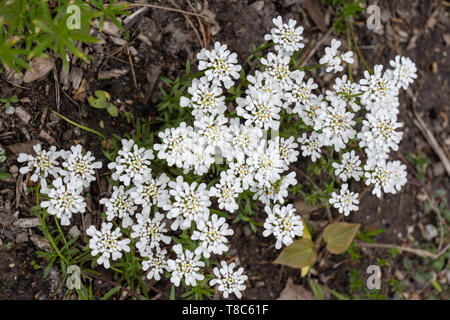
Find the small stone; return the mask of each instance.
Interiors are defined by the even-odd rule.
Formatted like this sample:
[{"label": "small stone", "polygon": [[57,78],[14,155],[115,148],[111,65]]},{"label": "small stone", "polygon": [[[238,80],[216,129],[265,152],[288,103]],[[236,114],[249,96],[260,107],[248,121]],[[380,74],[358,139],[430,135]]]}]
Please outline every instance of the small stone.
[{"label": "small stone", "polygon": [[69,232],[68,232],[71,237],[74,238],[78,237],[81,233],[77,226],[72,226],[74,227],[70,228]]},{"label": "small stone", "polygon": [[18,165],[13,165],[9,168],[11,169],[9,170],[11,174],[16,174],[19,170],[17,166]]},{"label": "small stone", "polygon": [[26,83],[30,83],[36,80],[43,78],[55,67],[54,62],[52,58],[36,57],[31,61],[30,66],[30,67],[26,72],[24,76],[23,81]]},{"label": "small stone", "polygon": [[252,233],[252,232],[249,226],[247,225],[246,224],[244,228],[243,232],[244,230],[244,234],[246,237],[250,237]]},{"label": "small stone", "polygon": [[[439,163],[434,164],[432,168],[432,170],[434,177],[439,177],[443,175],[444,175],[445,171],[443,164],[441,162],[437,162]],[[16,112],[17,114],[17,109]]]},{"label": "small stone", "polygon": [[36,227],[41,225],[40,219],[38,218],[21,218],[14,222],[13,225],[16,227],[24,229],[25,228],[31,228]]},{"label": "small stone", "polygon": [[394,273],[395,277],[399,280],[402,281],[405,277],[404,273],[401,271],[397,269]]},{"label": "small stone", "polygon": [[47,252],[51,252],[51,247],[49,241],[41,237],[36,235],[31,235],[33,236],[30,236],[31,241],[35,244],[38,249],[43,250]]},{"label": "small stone", "polygon": [[14,265],[16,264],[13,263],[9,264],[10,269],[11,268],[14,268],[16,266]]},{"label": "small stone", "polygon": [[128,43],[126,41],[120,38],[112,36],[110,36],[111,41],[115,44],[119,46],[124,46]]},{"label": "small stone", "polygon": [[103,79],[119,78],[120,77],[127,74],[129,70],[125,69],[111,69],[113,70],[101,71],[100,71],[98,75],[98,79],[102,80]]},{"label": "small stone", "polygon": [[430,224],[427,224],[424,229],[424,238],[428,241],[430,241],[438,235],[438,232],[435,226]]},{"label": "small stone", "polygon": [[254,3],[249,6],[256,11],[261,11],[264,7],[264,1],[258,1],[254,2]]},{"label": "small stone", "polygon": [[24,124],[28,124],[32,117],[25,109],[20,106],[15,108],[15,114]]},{"label": "small stone", "polygon": [[26,233],[25,232],[20,232],[22,233],[18,233],[16,236],[15,242],[18,243],[24,243],[28,241],[28,237]]},{"label": "small stone", "polygon": [[39,138],[40,136],[41,138],[46,140],[49,144],[54,145],[56,144],[56,142],[54,138],[49,134],[46,131],[42,130],[41,130],[39,134]]}]

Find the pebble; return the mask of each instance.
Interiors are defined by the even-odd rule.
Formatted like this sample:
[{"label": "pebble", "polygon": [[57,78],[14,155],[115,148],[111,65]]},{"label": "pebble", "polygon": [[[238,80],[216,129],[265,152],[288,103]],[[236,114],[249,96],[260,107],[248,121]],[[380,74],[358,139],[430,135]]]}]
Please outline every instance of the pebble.
[{"label": "pebble", "polygon": [[74,227],[70,228],[69,232],[68,232],[71,237],[74,238],[78,237],[81,233],[77,226],[72,226]]},{"label": "pebble", "polygon": [[438,232],[435,226],[431,224],[427,224],[424,229],[424,236],[425,240],[430,241],[438,235]]},{"label": "pebble", "polygon": [[16,174],[19,170],[17,166],[18,165],[13,165],[9,168],[11,169],[9,170],[11,174]]},{"label": "pebble", "polygon": [[432,168],[433,175],[436,177],[438,177],[444,175],[445,171],[443,164],[441,162],[437,162],[439,163],[434,164]]},{"label": "pebble", "polygon": [[24,124],[28,124],[32,117],[23,107],[19,106],[15,108],[15,114]]},{"label": "pebble", "polygon": [[25,232],[20,232],[22,233],[18,233],[16,236],[15,242],[18,243],[24,243],[28,241],[28,237],[26,233]]},{"label": "pebble", "polygon": [[35,57],[32,61],[31,60],[30,67],[26,72],[23,79],[24,83],[29,83],[39,79],[43,78],[55,67],[54,62],[52,58],[39,57]]},{"label": "pebble", "polygon": [[247,224],[244,228],[244,234],[246,237],[250,237],[252,233],[252,232],[249,226]]}]

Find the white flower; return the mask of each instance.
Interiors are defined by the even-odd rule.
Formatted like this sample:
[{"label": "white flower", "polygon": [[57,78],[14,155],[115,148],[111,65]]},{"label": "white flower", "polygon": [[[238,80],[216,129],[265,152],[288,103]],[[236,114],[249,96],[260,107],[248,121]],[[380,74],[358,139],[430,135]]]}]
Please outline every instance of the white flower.
[{"label": "white flower", "polygon": [[385,160],[381,160],[376,163],[369,163],[363,168],[366,170],[365,177],[367,178],[366,183],[368,185],[374,184],[374,188],[371,193],[375,194],[379,199],[381,196],[381,188],[386,193],[390,193],[395,194],[401,190],[402,186],[406,184],[407,180],[406,166],[402,164],[398,161],[386,162]]},{"label": "white flower", "polygon": [[279,140],[279,148],[281,160],[283,161],[285,166],[286,171],[291,163],[295,163],[298,159],[299,151],[297,150],[298,146],[298,144],[294,142],[294,137],[292,136],[287,139],[278,137],[277,137],[276,141],[278,142]]},{"label": "white flower", "polygon": [[254,178],[258,183],[260,187],[265,186],[269,187],[271,183],[273,183],[280,179],[280,175],[283,171],[284,164],[280,154],[279,148],[278,144],[271,140],[269,140],[267,144],[266,140],[261,140],[259,144],[256,149],[252,152],[247,162],[252,166],[255,173]]},{"label": "white flower", "polygon": [[258,92],[260,94],[248,95],[244,98],[237,98],[238,107],[236,109],[238,115],[246,119],[245,126],[257,126],[266,130],[273,129],[278,130],[280,124],[279,120],[280,118],[279,113],[281,109],[281,101],[278,96],[263,92]]},{"label": "white flower", "polygon": [[403,136],[403,132],[395,131],[398,128],[403,127],[402,123],[397,122],[397,118],[395,115],[384,113],[382,109],[377,112],[371,112],[366,114],[368,120],[363,120],[363,126],[358,136],[360,140],[360,147],[365,147],[387,153],[391,149],[395,151],[398,150],[398,146]]},{"label": "white flower", "polygon": [[315,163],[316,159],[321,157],[321,148],[323,144],[319,139],[318,133],[314,131],[313,131],[310,137],[308,138],[306,133],[303,133],[302,137],[300,137],[296,140],[301,144],[301,148],[303,157],[311,156],[311,160]]},{"label": "white flower", "polygon": [[90,151],[86,152],[86,154],[82,155],[82,146],[78,144],[78,145],[71,147],[71,151],[61,151],[61,157],[65,160],[62,164],[62,166],[65,170],[60,171],[61,175],[64,175],[64,182],[67,183],[72,179],[76,179],[81,181],[84,187],[89,187],[90,183],[96,180],[95,173],[95,169],[99,169],[103,166],[101,161],[95,162],[95,157],[92,156]]},{"label": "white flower", "polygon": [[175,128],[168,128],[164,131],[159,132],[158,135],[162,142],[161,144],[154,144],[154,148],[157,152],[157,157],[162,160],[166,160],[168,165],[171,166],[175,165],[182,169],[184,160],[189,156],[190,150],[190,146],[194,143],[192,142],[193,132],[193,127],[187,127],[185,122],[181,122],[179,126]]},{"label": "white flower", "polygon": [[151,207],[155,205],[160,208],[162,208],[168,205],[170,201],[169,199],[170,197],[167,189],[166,191],[167,185],[170,180],[166,174],[164,172],[156,179],[150,176],[145,177],[145,179],[136,183],[136,186],[130,190],[130,195],[133,200],[135,204],[142,206],[142,213],[150,212]]},{"label": "white flower", "polygon": [[115,169],[115,172],[111,176],[113,180],[123,182],[125,186],[129,186],[131,180],[135,183],[142,180],[147,176],[151,174],[151,170],[148,166],[150,165],[152,159],[154,159],[153,150],[138,147],[131,138],[130,140],[122,139],[122,149],[119,151],[115,161],[108,164],[108,169]]},{"label": "white flower", "polygon": [[250,190],[255,193],[253,197],[254,200],[259,200],[266,205],[269,205],[271,200],[274,203],[278,202],[282,204],[284,203],[284,198],[288,197],[289,186],[297,184],[296,176],[295,172],[291,172],[287,175],[282,177],[278,182],[272,183],[269,187],[265,186],[261,188],[257,185],[253,186]]},{"label": "white flower", "polygon": [[341,43],[339,40],[333,39],[330,47],[325,47],[325,55],[320,59],[319,63],[327,66],[326,72],[330,72],[333,71],[334,73],[338,72],[343,71],[343,66],[341,66],[341,62],[344,61],[351,64],[354,62],[353,56],[353,52],[349,51],[344,54],[338,55],[337,49],[340,47]]},{"label": "white flower", "polygon": [[261,63],[265,68],[265,73],[278,83],[280,87],[284,90],[289,90],[292,82],[291,77],[291,73],[289,69],[290,56],[280,51],[276,56],[273,52],[269,52],[266,58],[261,58]]},{"label": "white flower", "polygon": [[132,225],[133,222],[130,216],[134,215],[135,211],[137,207],[133,205],[133,200],[130,194],[130,190],[126,191],[124,190],[124,186],[118,186],[120,187],[113,186],[113,192],[110,198],[104,198],[99,201],[100,204],[104,204],[106,208],[107,220],[110,221],[117,217],[122,219],[122,227],[126,228]]},{"label": "white flower", "polygon": [[333,86],[334,91],[327,90],[326,93],[327,97],[325,98],[330,101],[334,105],[340,103],[334,99],[342,99],[346,101],[351,107],[354,112],[360,111],[360,107],[357,103],[357,98],[355,95],[361,94],[360,86],[358,83],[352,82],[349,80],[347,80],[347,75],[343,75],[341,78],[337,77]]},{"label": "white flower", "polygon": [[300,27],[295,28],[297,21],[292,19],[289,19],[288,23],[283,23],[281,15],[272,20],[276,27],[271,29],[271,34],[267,34],[263,37],[267,41],[272,40],[275,44],[275,50],[279,51],[282,50],[287,52],[291,54],[305,46],[301,41],[303,40],[302,34],[303,32],[303,27],[299,26]]},{"label": "white flower", "polygon": [[342,149],[344,149],[349,140],[355,138],[356,132],[352,127],[357,123],[353,119],[354,115],[352,112],[346,111],[346,104],[340,104],[335,106],[329,106],[326,108],[320,110],[319,120],[314,127],[314,130],[319,130],[323,131],[319,134],[319,138],[325,146],[334,146],[335,151],[339,152]]},{"label": "white flower", "polygon": [[198,255],[203,254],[204,257],[208,259],[210,257],[211,253],[220,255],[224,252],[228,251],[228,241],[227,236],[233,235],[234,231],[229,228],[225,218],[221,217],[219,218],[216,214],[212,214],[211,219],[205,219],[205,221],[201,221],[197,226],[197,230],[194,231],[191,237],[192,240],[199,240],[199,245],[195,251],[195,254]]},{"label": "white flower", "polygon": [[209,116],[204,116],[194,122],[195,131],[199,137],[199,144],[205,144],[212,147],[218,147],[222,149],[228,139],[228,128],[225,124],[229,121],[225,116],[221,115],[213,115]]},{"label": "white flower", "polygon": [[70,219],[73,213],[85,213],[86,204],[81,194],[83,187],[80,181],[72,181],[64,185],[62,179],[59,177],[53,181],[54,188],[43,188],[42,192],[48,195],[49,199],[47,201],[43,201],[40,205],[41,207],[46,208],[49,214],[56,215],[60,220],[62,225],[70,225]]},{"label": "white flower", "polygon": [[247,95],[251,95],[253,96],[257,95],[262,92],[269,94],[270,97],[274,96],[278,96],[282,95],[283,91],[278,82],[267,73],[265,72],[261,72],[256,70],[254,75],[248,75],[247,79],[250,83],[247,88],[245,92]]},{"label": "white flower", "polygon": [[336,192],[332,192],[332,198],[329,199],[329,203],[339,210],[339,213],[343,213],[347,217],[351,211],[356,211],[360,208],[357,206],[359,202],[358,198],[359,194],[354,192],[350,192],[348,189],[348,184],[343,184],[340,190],[340,194],[336,194]]},{"label": "white flower", "polygon": [[6,161],[6,158],[5,151],[1,146],[0,148],[0,164]]},{"label": "white flower", "polygon": [[161,278],[161,274],[163,274],[165,269],[167,271],[167,261],[166,256],[167,252],[166,249],[162,250],[158,247],[156,247],[156,255],[151,251],[146,253],[146,259],[142,261],[142,267],[143,271],[150,270],[147,274],[147,279],[154,279],[158,282]]},{"label": "white flower", "polygon": [[[190,152],[186,158],[184,169],[184,173],[186,173],[193,168],[194,173],[201,176],[207,173],[211,166],[215,161],[216,148],[212,143],[211,145],[199,143],[192,145]],[[226,139],[219,138],[224,144]],[[202,138],[196,138],[199,142]],[[226,136],[225,134],[222,136]],[[210,130],[213,131],[213,129]]]},{"label": "white flower", "polygon": [[139,251],[142,256],[149,252],[156,247],[160,247],[160,242],[164,242],[166,244],[170,244],[171,238],[165,234],[167,231],[163,222],[162,221],[165,216],[156,211],[154,218],[150,218],[149,212],[140,214],[141,213],[136,214],[137,223],[132,226],[131,238],[137,238],[140,240],[136,243],[136,247]]},{"label": "white flower", "polygon": [[214,186],[210,188],[209,195],[211,197],[218,197],[219,209],[224,209],[231,213],[232,213],[239,208],[238,203],[237,205],[236,200],[243,191],[240,185],[240,183],[236,183],[236,177],[232,175],[228,175],[226,171],[222,171],[220,175],[220,182]]},{"label": "white flower", "polygon": [[346,182],[350,178],[352,178],[359,182],[361,176],[364,174],[360,166],[361,162],[353,149],[351,152],[347,152],[342,155],[342,161],[340,164],[333,161],[332,165],[335,169],[335,175],[339,177],[342,181]]},{"label": "white flower", "polygon": [[196,282],[204,279],[204,275],[200,273],[200,268],[205,266],[205,262],[200,261],[201,255],[194,255],[194,253],[189,250],[184,251],[181,244],[173,245],[173,249],[177,256],[175,260],[171,259],[168,260],[168,271],[171,272],[171,277],[170,281],[176,286],[179,286],[182,279],[185,279],[185,286],[196,286]]},{"label": "white flower", "polygon": [[184,180],[182,176],[178,176],[176,182],[172,181],[169,182],[170,191],[169,192],[175,201],[164,210],[168,210],[167,217],[171,219],[177,218],[171,225],[171,230],[177,230],[179,226],[183,230],[184,230],[190,227],[193,220],[197,223],[205,219],[205,217],[209,212],[209,207],[211,203],[209,199],[208,191],[205,183],[198,184],[194,182],[190,185],[186,182]]},{"label": "white flower", "polygon": [[228,299],[229,295],[233,293],[238,298],[242,297],[241,291],[243,291],[247,288],[244,284],[248,277],[242,274],[244,270],[241,266],[237,271],[234,271],[235,263],[230,263],[228,266],[225,261],[221,261],[221,268],[217,267],[213,268],[213,272],[216,278],[210,280],[209,285],[211,286],[218,285],[218,290],[223,292],[223,298]]},{"label": "white flower", "polygon": [[129,252],[131,248],[127,245],[130,243],[130,239],[125,239],[121,240],[119,239],[122,235],[119,227],[112,231],[113,223],[102,223],[101,231],[98,231],[92,224],[86,231],[87,235],[92,237],[89,242],[89,246],[92,250],[91,254],[94,256],[101,254],[97,261],[98,265],[103,265],[107,270],[110,266],[110,257],[114,261],[122,257],[122,251]]},{"label": "white flower", "polygon": [[293,239],[297,236],[303,236],[303,224],[301,220],[300,216],[295,214],[295,209],[291,203],[286,206],[280,207],[277,203],[271,210],[269,206],[265,206],[265,210],[268,216],[264,224],[264,229],[263,236],[266,237],[273,234],[277,241],[276,240],[275,248],[279,250],[282,246],[282,244],[288,246],[293,243]]},{"label": "white flower", "polygon": [[234,176],[236,180],[235,183],[241,185],[243,190],[247,190],[251,186],[255,184],[254,177],[254,172],[255,168],[247,163],[243,160],[239,160],[236,162],[229,163],[229,170],[227,170],[227,175]]},{"label": "white flower", "polygon": [[293,112],[297,112],[303,121],[306,125],[314,127],[314,126],[319,120],[319,116],[322,112],[322,109],[327,109],[327,103],[323,100],[323,96],[319,94],[319,96],[309,101],[308,104],[301,105],[294,107]]},{"label": "white flower", "polygon": [[361,101],[365,103],[377,101],[383,101],[388,98],[398,95],[398,89],[396,86],[396,82],[387,74],[382,74],[383,65],[374,65],[374,74],[370,75],[370,74],[367,70],[364,72],[365,78],[360,80],[361,89],[364,93],[361,97]]},{"label": "white flower", "polygon": [[40,144],[35,144],[33,148],[37,156],[28,155],[30,154],[20,153],[17,160],[19,163],[26,162],[28,164],[20,168],[20,173],[25,174],[29,172],[32,173],[31,177],[31,181],[36,182],[40,179],[40,183],[44,189],[47,185],[46,178],[50,175],[57,179],[59,170],[58,167],[59,163],[55,160],[60,156],[60,152],[56,150],[55,146],[50,147],[49,151],[42,150]]},{"label": "white flower", "polygon": [[403,88],[405,91],[409,86],[417,77],[417,69],[415,64],[410,58],[402,56],[397,55],[394,60],[390,60],[390,66],[394,67],[393,74],[394,79],[398,88]]},{"label": "white flower", "polygon": [[258,144],[263,134],[261,128],[257,126],[249,125],[245,125],[241,124],[239,118],[232,118],[230,122],[229,130],[230,138],[229,150],[222,150],[226,159],[231,162],[234,158],[241,160],[244,154],[248,155],[252,152],[254,147]]},{"label": "white flower", "polygon": [[311,77],[306,82],[304,79],[305,74],[303,71],[301,72],[292,73],[290,76],[293,80],[292,85],[290,90],[286,92],[286,97],[288,104],[294,104],[293,113],[298,113],[313,102],[317,97],[312,91],[318,87],[318,86]]},{"label": "white flower", "polygon": [[181,97],[180,102],[180,107],[186,107],[193,108],[192,115],[197,118],[201,118],[203,115],[207,115],[222,114],[226,111],[226,106],[224,102],[225,98],[222,94],[222,89],[217,85],[208,81],[206,77],[203,77],[199,79],[193,79],[191,86],[188,90],[188,92],[191,96],[190,99],[185,97]]},{"label": "white flower", "polygon": [[199,60],[198,70],[205,70],[205,75],[209,81],[212,81],[219,85],[221,81],[228,90],[234,83],[233,79],[238,79],[241,66],[237,64],[237,53],[230,53],[226,45],[222,45],[218,42],[216,42],[213,50],[207,50],[203,48],[197,55],[197,59]]}]

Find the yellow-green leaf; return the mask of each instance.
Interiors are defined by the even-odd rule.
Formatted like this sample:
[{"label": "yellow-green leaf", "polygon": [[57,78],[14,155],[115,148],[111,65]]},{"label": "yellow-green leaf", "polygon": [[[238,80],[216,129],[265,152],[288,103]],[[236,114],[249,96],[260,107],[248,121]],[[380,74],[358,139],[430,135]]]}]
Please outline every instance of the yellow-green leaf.
[{"label": "yellow-green leaf", "polygon": [[[312,240],[312,238],[307,226],[305,222],[302,219],[303,229],[303,238],[309,239]],[[308,266],[301,269],[301,276],[302,278],[306,276],[308,274],[310,267],[311,266]]]},{"label": "yellow-green leaf", "polygon": [[315,262],[317,256],[314,250],[314,243],[309,239],[303,238],[299,240],[296,240],[290,245],[282,250],[280,254],[277,258],[273,263],[288,266],[294,268],[302,268],[310,266]]},{"label": "yellow-green leaf", "polygon": [[360,224],[354,224],[343,222],[339,222],[337,223],[331,224],[325,227],[323,236],[327,246],[328,251],[334,254],[339,254],[345,252],[348,248],[353,240],[360,227]]}]

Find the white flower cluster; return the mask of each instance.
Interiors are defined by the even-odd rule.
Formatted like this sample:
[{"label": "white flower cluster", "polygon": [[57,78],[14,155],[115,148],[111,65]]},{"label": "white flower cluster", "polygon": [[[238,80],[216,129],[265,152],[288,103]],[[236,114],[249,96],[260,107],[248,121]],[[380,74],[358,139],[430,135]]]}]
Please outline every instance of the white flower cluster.
[{"label": "white flower cluster", "polygon": [[[231,53],[226,46],[216,42],[212,50],[202,49],[197,56],[203,76],[193,80],[185,95],[180,100],[180,106],[190,109],[193,117],[192,126],[188,120],[158,133],[159,141],[150,148],[140,147],[135,141],[123,139],[121,149],[113,162],[108,164],[114,184],[111,195],[100,200],[105,209],[106,220],[98,231],[93,225],[87,231],[93,256],[100,255],[96,262],[110,268],[110,258],[114,261],[130,250],[131,240],[122,237],[120,227],[112,231],[113,222],[129,229],[135,247],[143,259],[142,266],[149,279],[159,280],[167,271],[174,285],[195,286],[204,279],[205,260],[214,255],[222,255],[229,250],[229,237],[235,233],[214,206],[231,214],[242,210],[241,199],[250,195],[265,206],[266,217],[263,235],[276,237],[275,248],[280,249],[293,243],[294,239],[303,235],[303,223],[292,204],[285,204],[289,189],[297,184],[296,172],[288,172],[300,153],[314,162],[322,156],[322,148],[327,147],[340,158],[331,163],[336,175],[343,183],[339,192],[333,192],[329,201],[343,215],[358,210],[358,194],[349,190],[350,179],[373,185],[373,193],[380,197],[382,193],[397,193],[406,182],[406,167],[398,161],[388,161],[390,150],[397,150],[402,136],[397,118],[399,105],[398,88],[406,89],[416,76],[416,67],[409,58],[397,57],[391,63],[392,69],[382,73],[382,65],[375,66],[373,75],[366,71],[364,78],[355,84],[344,76],[336,78],[332,90],[319,91],[318,85],[301,70],[290,70],[293,53],[304,47],[301,27],[292,19],[285,24],[280,16],[273,20],[276,27],[264,39],[273,41],[275,50],[261,58],[261,69],[246,78],[249,83],[243,96],[236,97],[236,106],[226,105],[224,93],[241,77],[236,53]],[[88,152],[84,155],[80,146],[71,147],[71,151],[58,151],[53,146],[48,152],[35,145],[36,156],[21,154],[17,160],[27,164],[19,170],[23,174],[30,172],[33,183],[39,181],[48,197],[41,205],[61,220],[61,224],[68,225],[72,214],[85,211],[86,205],[81,194],[95,178],[95,170],[103,166]],[[213,271],[215,277],[208,283],[223,292],[225,299],[232,293],[241,298],[247,278],[241,268],[234,270],[236,264],[222,261]],[[352,52],[339,53],[340,41],[334,39],[319,63],[334,74],[343,70],[343,62],[353,63]],[[278,136],[268,139],[267,130],[279,131],[288,113],[304,127],[296,136]],[[151,162],[156,158],[182,170],[183,174],[171,178]],[[168,229],[188,235],[192,245],[189,249],[177,241],[168,253],[172,240]],[[202,181],[203,176],[219,171],[217,180]],[[50,189],[46,183],[48,176],[54,179]],[[361,120],[357,116],[359,111],[368,111]],[[362,151],[348,150],[358,144]],[[363,122],[358,133],[356,122]]]},{"label": "white flower cluster", "polygon": [[[62,225],[70,225],[70,220],[73,213],[84,213],[86,209],[86,202],[82,195],[84,190],[88,188],[91,182],[96,180],[95,175],[95,170],[102,167],[102,162],[94,162],[95,159],[88,150],[87,154],[83,154],[81,145],[71,146],[71,151],[57,150],[55,146],[50,147],[48,151],[42,149],[40,143],[33,146],[35,155],[20,153],[17,161],[27,163],[19,169],[21,174],[31,173],[30,181],[39,182],[41,187],[41,192],[47,196],[47,200],[41,203],[41,207],[46,208],[48,213],[57,216],[60,220]],[[52,183],[48,187],[47,178],[52,178]],[[58,158],[62,158],[62,163],[57,162]]]}]

